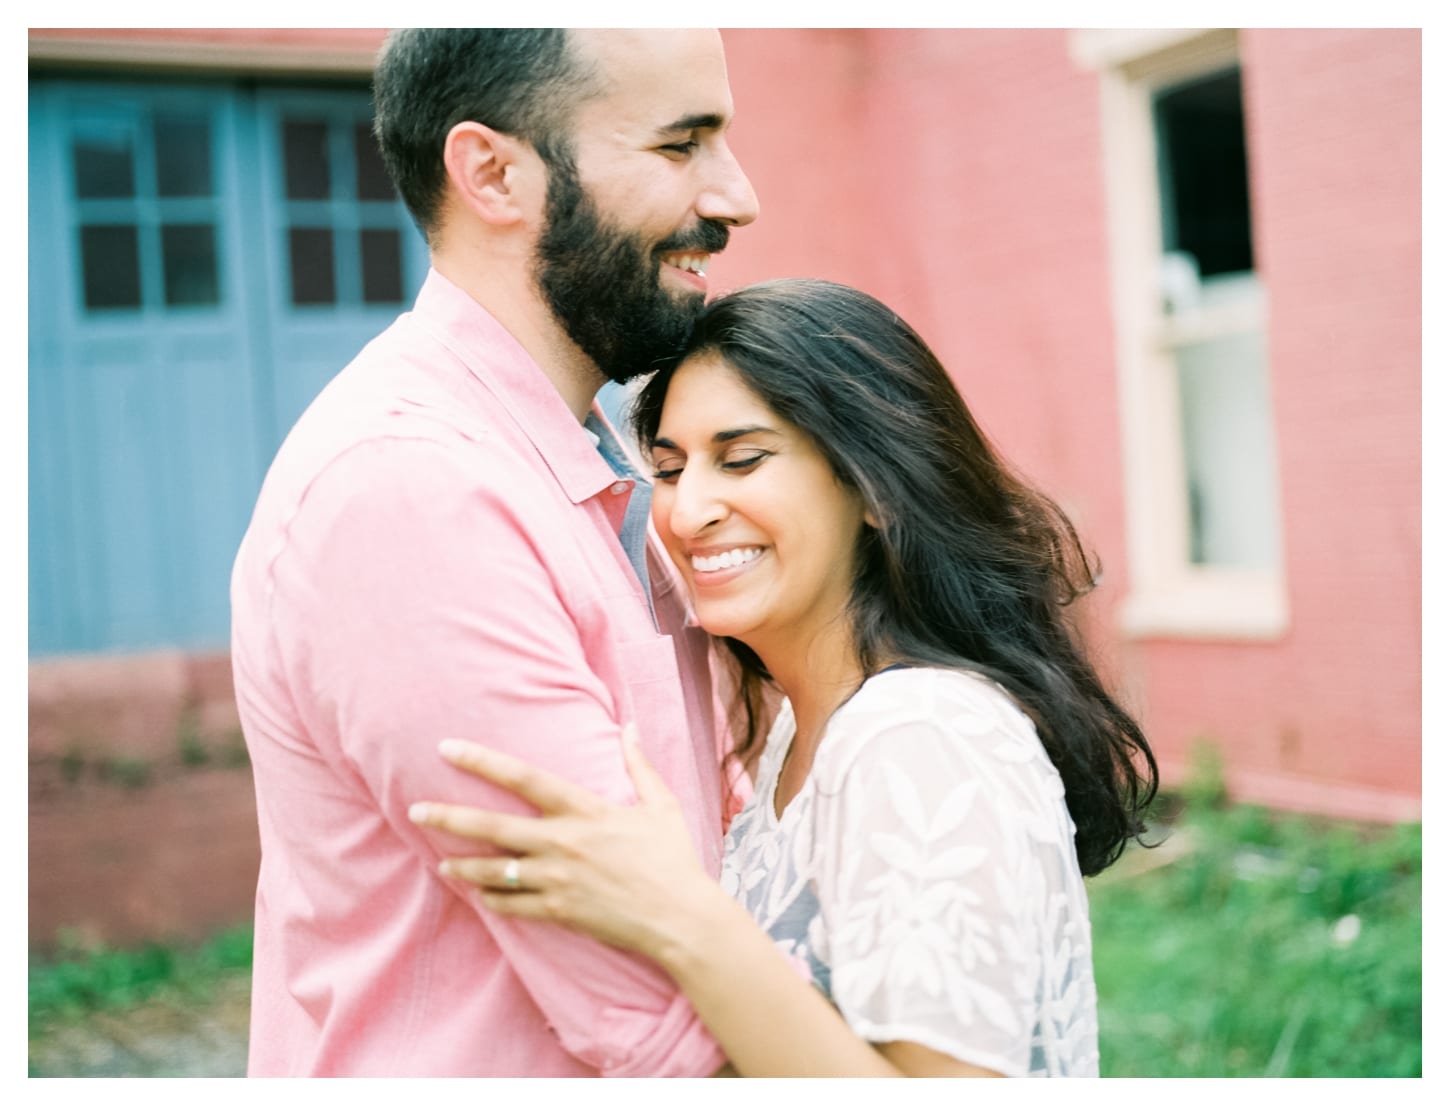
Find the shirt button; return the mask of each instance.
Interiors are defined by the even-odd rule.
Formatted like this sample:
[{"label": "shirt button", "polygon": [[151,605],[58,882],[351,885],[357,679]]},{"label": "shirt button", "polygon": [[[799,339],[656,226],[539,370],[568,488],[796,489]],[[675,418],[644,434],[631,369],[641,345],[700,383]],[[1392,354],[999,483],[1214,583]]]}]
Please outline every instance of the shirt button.
[{"label": "shirt button", "polygon": [[610,493],[616,496],[624,494],[632,489],[632,482],[620,480],[614,483],[609,489]]}]

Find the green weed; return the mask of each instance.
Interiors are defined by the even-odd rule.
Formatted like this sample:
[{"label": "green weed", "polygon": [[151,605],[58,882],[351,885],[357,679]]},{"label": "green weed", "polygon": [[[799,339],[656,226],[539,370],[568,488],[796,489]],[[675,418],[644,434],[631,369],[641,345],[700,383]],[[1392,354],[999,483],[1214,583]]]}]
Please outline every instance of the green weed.
[{"label": "green weed", "polygon": [[171,945],[151,944],[138,949],[120,950],[99,946],[87,946],[71,935],[62,935],[59,951],[47,957],[31,956],[29,966],[29,1005],[30,1031],[33,1036],[50,1022],[99,1010],[124,1010],[164,992],[203,1004],[218,982],[249,973],[252,959],[252,931],[249,925],[224,932],[199,945]]},{"label": "green weed", "polygon": [[1177,861],[1131,878],[1090,883],[1104,1076],[1420,1076],[1421,1072],[1421,837],[1419,825],[1372,829],[1275,814],[1253,807],[1208,808],[1190,803],[1172,832],[1191,835],[1193,847]]}]

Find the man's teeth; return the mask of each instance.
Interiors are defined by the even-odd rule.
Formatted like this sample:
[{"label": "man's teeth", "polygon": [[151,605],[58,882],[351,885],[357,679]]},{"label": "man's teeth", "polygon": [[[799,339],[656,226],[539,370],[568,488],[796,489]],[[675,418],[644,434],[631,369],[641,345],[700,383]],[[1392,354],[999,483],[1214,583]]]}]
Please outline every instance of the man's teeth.
[{"label": "man's teeth", "polygon": [[759,557],[764,550],[760,547],[738,548],[711,556],[691,556],[692,568],[698,572],[710,572],[747,563]]},{"label": "man's teeth", "polygon": [[708,263],[706,259],[698,258],[666,258],[666,264],[702,276],[706,275]]}]

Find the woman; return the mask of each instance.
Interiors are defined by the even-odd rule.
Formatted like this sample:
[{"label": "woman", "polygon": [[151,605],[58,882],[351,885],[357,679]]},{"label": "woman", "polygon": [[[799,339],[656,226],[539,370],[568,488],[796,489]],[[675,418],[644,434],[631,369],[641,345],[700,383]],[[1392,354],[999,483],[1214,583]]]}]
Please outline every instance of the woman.
[{"label": "woman", "polygon": [[[671,797],[626,736],[626,757],[642,801],[626,809],[476,745],[444,750],[451,761],[528,797],[545,816],[531,820],[421,803],[417,821],[489,840],[514,856],[445,861],[444,873],[479,885],[493,910],[562,922],[653,958],[676,979],[741,1075],[1097,1074],[1097,1029],[1087,906],[1082,880],[1116,860],[1157,788],[1156,764],[1138,727],[1105,691],[1076,642],[1064,608],[1090,588],[1092,575],[1072,526],[1058,508],[1010,473],[988,445],[939,362],[912,329],[872,297],[829,282],[794,280],[749,287],[708,307],[679,366],[659,373],[640,395],[635,414],[642,445],[655,464],[654,522],[691,592],[699,624],[723,641],[739,669],[743,762],[758,760],[754,796],[730,828],[721,886],[700,870]],[[761,752],[764,692],[772,684],[785,698]]]}]

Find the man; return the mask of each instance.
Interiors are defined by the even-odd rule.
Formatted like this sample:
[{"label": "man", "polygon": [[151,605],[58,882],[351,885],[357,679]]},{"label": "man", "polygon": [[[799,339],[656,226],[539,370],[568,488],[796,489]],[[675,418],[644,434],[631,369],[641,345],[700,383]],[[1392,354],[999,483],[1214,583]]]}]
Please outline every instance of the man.
[{"label": "man", "polygon": [[679,350],[704,299],[707,259],[756,214],[755,196],[724,140],[732,108],[720,39],[714,32],[479,30],[406,31],[390,36],[375,73],[378,137],[391,174],[429,241],[432,269],[415,305],[329,384],[289,435],[269,473],[233,571],[233,658],[238,700],[255,774],[263,855],[257,901],[250,1074],[703,1075],[724,1059],[665,976],[643,962],[553,926],[507,922],[481,909],[471,891],[438,878],[439,844],[407,820],[409,802],[425,796],[518,810],[518,803],[450,769],[436,754],[441,738],[487,741],[624,802],[632,796],[618,741],[627,721],[691,814],[701,858],[718,867],[722,798],[703,644],[647,531],[647,491],[591,402],[606,378],[622,382]]}]

